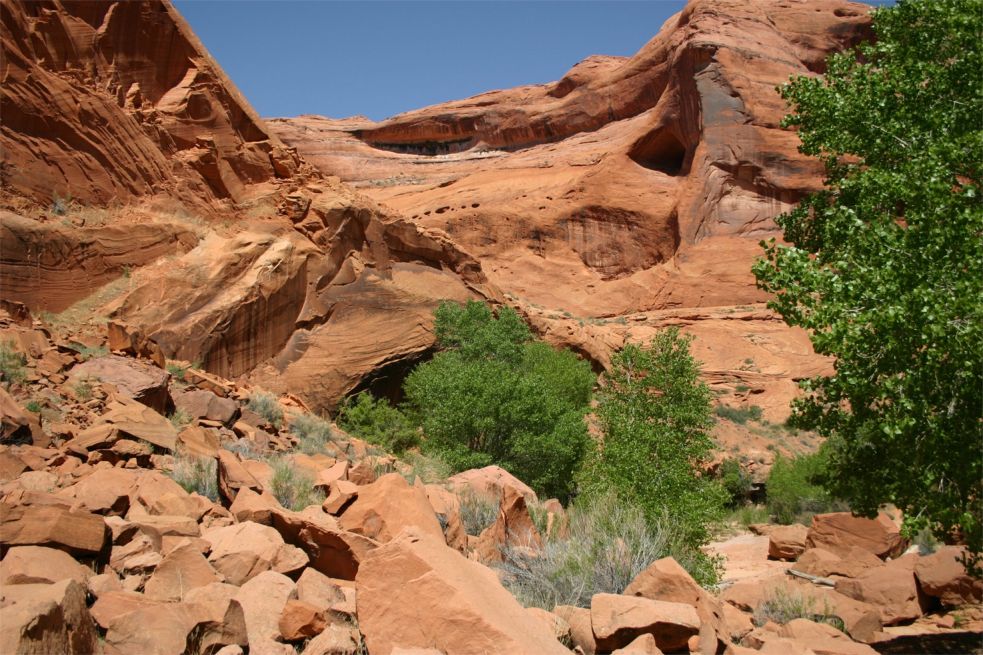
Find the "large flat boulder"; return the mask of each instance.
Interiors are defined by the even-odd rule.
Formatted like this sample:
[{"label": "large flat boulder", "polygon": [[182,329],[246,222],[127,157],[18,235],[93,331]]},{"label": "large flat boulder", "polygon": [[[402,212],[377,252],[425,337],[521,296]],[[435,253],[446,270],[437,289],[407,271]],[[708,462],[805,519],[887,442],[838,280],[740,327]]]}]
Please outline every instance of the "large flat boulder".
[{"label": "large flat boulder", "polygon": [[208,561],[217,572],[223,575],[228,582],[235,585],[241,585],[261,573],[271,570],[282,573],[290,573],[301,570],[308,562],[307,556],[299,549],[286,543],[277,531],[271,527],[251,522],[245,522],[206,531],[201,537],[211,546]]},{"label": "large flat boulder", "polygon": [[17,546],[9,549],[0,564],[0,585],[27,584],[49,584],[65,579],[72,579],[84,585],[93,574],[92,569],[81,564],[65,552],[57,549],[38,546]]},{"label": "large flat boulder", "polygon": [[553,636],[547,626],[529,614],[501,584],[493,571],[467,558],[446,545],[442,535],[436,536],[408,528],[396,538],[372,551],[361,564],[356,579],[358,621],[370,653],[388,653],[397,648],[434,648],[448,655],[478,655],[488,653],[509,653],[513,655],[560,655],[569,653]]},{"label": "large flat boulder", "polygon": [[870,552],[882,559],[889,557],[896,557],[904,551],[905,542],[896,523],[882,512],[874,519],[855,516],[848,512],[840,512],[815,515],[806,537],[805,548],[822,548],[842,556],[847,556],[852,548],[861,548]]},{"label": "large flat boulder", "polygon": [[883,625],[892,625],[916,619],[922,616],[926,601],[919,588],[915,575],[915,567],[919,558],[913,554],[886,563],[882,566],[870,569],[855,578],[836,580],[836,591],[856,600],[878,607]]},{"label": "large flat boulder", "polygon": [[58,548],[74,555],[94,555],[100,553],[107,544],[110,532],[102,517],[85,511],[73,511],[66,507],[58,505],[39,505],[19,506],[0,502],[0,543],[9,546],[34,545]]},{"label": "large flat boulder", "polygon": [[527,502],[537,502],[536,493],[527,485],[501,467],[493,465],[482,468],[466,470],[451,477],[446,480],[452,488],[459,492],[472,493],[490,502],[499,503],[504,491],[505,487],[513,487],[525,497]]},{"label": "large flat boulder", "polygon": [[74,367],[68,379],[74,382],[85,379],[96,380],[112,384],[122,393],[162,414],[166,413],[172,404],[168,388],[169,372],[147,361],[115,355],[107,355],[93,358]]}]

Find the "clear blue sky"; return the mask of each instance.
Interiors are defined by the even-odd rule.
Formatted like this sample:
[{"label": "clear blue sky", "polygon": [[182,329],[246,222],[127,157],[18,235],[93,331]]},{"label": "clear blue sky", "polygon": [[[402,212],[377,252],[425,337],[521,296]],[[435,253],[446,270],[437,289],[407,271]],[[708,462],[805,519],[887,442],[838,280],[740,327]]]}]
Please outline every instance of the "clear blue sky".
[{"label": "clear blue sky", "polygon": [[665,20],[684,6],[684,0],[484,2],[458,0],[438,2],[392,1],[331,2],[323,0],[175,0],[175,4],[222,67],[263,117],[320,114],[338,118],[362,113],[377,120],[405,111],[490,90],[558,80],[575,63],[592,54],[631,56],[656,34]]}]

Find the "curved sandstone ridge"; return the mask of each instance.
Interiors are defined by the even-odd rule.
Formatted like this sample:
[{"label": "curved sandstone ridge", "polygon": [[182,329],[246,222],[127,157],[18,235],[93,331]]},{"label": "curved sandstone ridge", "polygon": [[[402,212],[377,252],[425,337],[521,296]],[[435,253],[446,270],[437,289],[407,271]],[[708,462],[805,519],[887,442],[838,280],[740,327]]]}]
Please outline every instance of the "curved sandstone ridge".
[{"label": "curved sandstone ridge", "polygon": [[242,200],[248,185],[293,175],[301,163],[267,128],[204,49],[185,22],[168,2],[16,2],[4,3],[0,108],[3,118],[0,130],[4,152],[3,184],[7,191],[48,202],[54,194],[72,197],[86,203],[125,201],[155,192],[168,192],[193,205],[217,199]]}]

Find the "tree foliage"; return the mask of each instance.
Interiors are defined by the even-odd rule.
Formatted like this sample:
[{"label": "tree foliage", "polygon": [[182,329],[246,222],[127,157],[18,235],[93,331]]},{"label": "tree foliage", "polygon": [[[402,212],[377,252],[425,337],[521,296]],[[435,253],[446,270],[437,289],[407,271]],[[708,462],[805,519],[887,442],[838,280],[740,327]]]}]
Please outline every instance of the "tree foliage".
[{"label": "tree foliage", "polygon": [[503,307],[496,317],[484,303],[470,302],[465,305],[443,303],[435,313],[435,332],[443,351],[414,370],[405,381],[404,390],[410,411],[423,427],[428,448],[435,449],[457,470],[498,463],[542,493],[565,499],[573,492],[573,475],[580,463],[588,441],[584,418],[595,379],[588,364],[569,351],[557,351],[544,343],[533,341],[528,327],[512,309]]},{"label": "tree foliage", "polygon": [[835,357],[835,374],[806,382],[807,394],[795,403],[795,422],[829,437],[828,473],[833,491],[870,516],[886,500],[899,506],[914,523],[928,522],[940,537],[959,530],[976,553],[983,538],[983,465],[980,418],[983,398],[983,210],[980,198],[980,168],[983,158],[980,16],[983,12],[981,0],[903,0],[894,7],[874,11],[875,42],[829,58],[825,77],[796,77],[780,91],[793,110],[783,124],[798,128],[803,153],[822,158],[828,173],[824,189],[810,195],[778,221],[790,246],[765,243],[766,257],[753,268],[761,287],[776,294],[771,304],[789,324],[808,329],[816,352]]},{"label": "tree foliage", "polygon": [[390,452],[400,454],[419,443],[417,431],[408,418],[397,408],[392,406],[384,399],[376,399],[367,391],[347,399],[340,409],[337,421],[344,430],[374,444],[381,446]]},{"label": "tree foliage", "polygon": [[648,347],[630,343],[612,357],[612,368],[605,376],[605,384],[599,396],[597,415],[603,439],[590,457],[581,477],[583,491],[589,497],[613,490],[622,501],[639,506],[653,524],[664,522],[668,516],[679,527],[674,533],[682,543],[694,549],[709,540],[708,526],[720,516],[727,496],[719,483],[700,472],[713,452],[713,442],[708,432],[713,426],[710,389],[699,378],[699,365],[689,352],[690,338],[682,336],[675,327],[658,333]]}]

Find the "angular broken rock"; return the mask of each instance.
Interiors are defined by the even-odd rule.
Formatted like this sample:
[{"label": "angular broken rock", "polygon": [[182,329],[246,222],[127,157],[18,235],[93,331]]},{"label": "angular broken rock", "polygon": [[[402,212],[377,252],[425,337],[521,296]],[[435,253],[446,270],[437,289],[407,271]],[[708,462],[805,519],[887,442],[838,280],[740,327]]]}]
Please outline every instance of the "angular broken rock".
[{"label": "angular broken rock", "polygon": [[442,535],[430,535],[409,527],[394,539],[372,551],[361,564],[356,580],[359,628],[364,636],[369,653],[389,653],[395,648],[432,648],[450,654],[508,653],[512,655],[560,655],[569,653],[553,636],[547,626],[529,614],[501,584],[493,571],[467,558],[445,544]]},{"label": "angular broken rock", "polygon": [[354,502],[345,509],[339,519],[340,526],[348,531],[382,542],[391,541],[404,527],[413,526],[420,531],[443,539],[443,532],[423,488],[409,485],[399,473],[389,473],[372,483],[358,488],[358,494]]},{"label": "angular broken rock", "polygon": [[609,651],[626,646],[639,636],[652,633],[659,648],[668,652],[685,648],[690,637],[698,634],[701,624],[695,608],[687,604],[652,600],[640,597],[602,593],[593,595],[591,603],[591,623],[599,651]]},{"label": "angular broken rock", "polygon": [[673,557],[667,557],[654,562],[636,576],[624,591],[625,595],[637,596],[653,600],[687,604],[695,607],[700,620],[699,645],[698,652],[708,655],[712,655],[729,643],[723,605],[720,600],[705,591]]},{"label": "angular broken rock", "polygon": [[328,513],[333,515],[337,515],[344,511],[349,504],[357,497],[360,487],[352,483],[345,480],[334,480],[328,484],[328,494],[322,505],[323,510]]},{"label": "angular broken rock", "polygon": [[554,613],[567,621],[570,628],[570,635],[573,646],[581,649],[587,655],[594,655],[597,647],[592,628],[590,610],[586,608],[566,605],[559,605],[554,608]]},{"label": "angular broken rock", "polygon": [[69,376],[70,381],[74,382],[84,379],[94,379],[112,384],[122,393],[161,414],[167,413],[171,403],[168,387],[169,373],[161,368],[147,362],[117,355],[107,355],[93,358],[74,367]]},{"label": "angular broken rock", "polygon": [[281,638],[285,641],[297,641],[315,636],[324,630],[327,624],[324,610],[301,600],[292,599],[287,601],[281,614],[278,625]]},{"label": "angular broken rock", "polygon": [[779,526],[769,532],[769,548],[768,555],[769,559],[792,561],[796,560],[804,551],[806,538],[809,530],[806,526],[798,524]]},{"label": "angular broken rock", "polygon": [[84,586],[71,578],[50,584],[4,585],[0,594],[0,653],[45,655],[59,653],[95,653],[97,646],[97,634],[93,620],[86,606],[86,594]]},{"label": "angular broken rock", "polygon": [[0,503],[0,543],[8,546],[29,545],[47,546],[61,549],[71,554],[85,556],[99,554],[108,543],[110,531],[101,516],[82,511],[71,511],[64,506],[50,505],[13,506],[6,503]]},{"label": "angular broken rock", "polygon": [[58,494],[74,501],[72,507],[97,514],[125,516],[130,507],[130,495],[136,493],[138,472],[116,468],[100,468]]},{"label": "angular broken rock", "polygon": [[498,466],[493,465],[482,468],[467,470],[450,477],[447,481],[451,487],[460,493],[469,491],[483,499],[498,504],[503,495],[505,487],[511,487],[519,491],[530,504],[538,501],[535,493],[530,487],[514,476]]},{"label": "angular broken rock", "polygon": [[880,610],[882,623],[887,626],[912,620],[921,616],[927,604],[919,589],[914,572],[919,556],[912,554],[890,561],[879,567],[869,569],[856,578],[836,580],[836,591],[856,600],[874,605]]},{"label": "angular broken rock", "polygon": [[194,419],[201,418],[220,422],[227,426],[231,426],[239,414],[239,408],[236,402],[228,398],[223,398],[210,391],[197,389],[177,394],[173,398],[175,407]]},{"label": "angular broken rock", "polygon": [[525,498],[518,490],[511,486],[505,486],[503,493],[496,522],[481,532],[475,549],[479,560],[486,563],[502,561],[503,551],[510,548],[528,548],[537,549],[541,547],[541,538],[527,508]]},{"label": "angular broken rock", "polygon": [[135,439],[146,441],[158,448],[171,452],[176,448],[177,431],[168,419],[150,407],[144,406],[137,402],[123,398],[119,398],[107,406],[110,410],[101,417],[104,422],[113,425],[121,434],[130,436]]},{"label": "angular broken rock", "polygon": [[889,557],[896,557],[904,551],[905,543],[896,524],[883,511],[874,520],[855,516],[848,512],[816,514],[808,531],[805,543],[806,548],[822,548],[844,557],[848,555],[851,548],[858,547],[868,551],[882,559]]},{"label": "angular broken rock", "polygon": [[653,635],[647,633],[638,637],[626,646],[613,651],[611,655],[663,655],[663,651],[657,646],[656,641]]},{"label": "angular broken rock", "polygon": [[90,568],[79,563],[65,552],[57,549],[35,546],[16,546],[9,549],[0,564],[0,585],[31,584],[49,584],[65,579],[72,579],[84,586],[93,573]]},{"label": "angular broken rock", "polygon": [[223,579],[208,562],[197,547],[189,543],[175,548],[165,555],[145,584],[144,593],[148,598],[165,601],[183,601],[187,593],[196,588],[223,581]]},{"label": "angular broken rock", "polygon": [[244,466],[236,454],[224,449],[219,449],[217,455],[218,490],[226,506],[230,505],[234,500],[239,489],[248,488],[257,493],[262,493],[263,486]]},{"label": "angular broken rock", "polygon": [[307,564],[307,556],[296,547],[286,544],[275,528],[251,522],[245,522],[226,527],[209,530],[201,536],[212,545],[208,560],[217,572],[221,573],[230,584],[241,585],[264,571],[273,570],[282,573],[291,573],[299,570]]},{"label": "angular broken rock", "polygon": [[158,603],[140,606],[115,618],[110,624],[106,634],[106,643],[124,653],[139,653],[143,655],[181,655],[185,653],[189,635],[198,624],[209,621],[208,609],[203,605],[192,603]]},{"label": "angular broken rock", "polygon": [[[259,649],[269,649],[273,652],[288,651],[277,646],[280,636],[279,621],[287,602],[296,598],[296,590],[294,582],[284,575],[271,571],[266,571],[251,579],[242,586],[235,598],[243,607],[250,648],[251,652],[266,652]],[[283,644],[292,653],[293,649]]]}]

